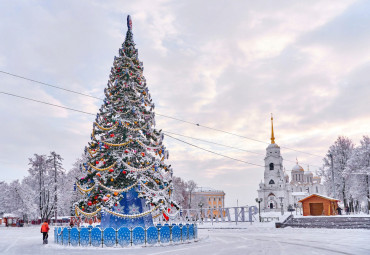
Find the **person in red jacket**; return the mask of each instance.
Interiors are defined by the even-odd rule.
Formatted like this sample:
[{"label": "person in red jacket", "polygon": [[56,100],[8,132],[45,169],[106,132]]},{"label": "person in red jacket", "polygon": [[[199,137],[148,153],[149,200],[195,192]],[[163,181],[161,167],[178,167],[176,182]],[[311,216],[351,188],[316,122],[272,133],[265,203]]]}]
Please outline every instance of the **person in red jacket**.
[{"label": "person in red jacket", "polygon": [[46,244],[47,243],[48,233],[49,229],[48,222],[47,220],[44,220],[44,222],[41,227],[41,232],[43,235],[43,244]]}]

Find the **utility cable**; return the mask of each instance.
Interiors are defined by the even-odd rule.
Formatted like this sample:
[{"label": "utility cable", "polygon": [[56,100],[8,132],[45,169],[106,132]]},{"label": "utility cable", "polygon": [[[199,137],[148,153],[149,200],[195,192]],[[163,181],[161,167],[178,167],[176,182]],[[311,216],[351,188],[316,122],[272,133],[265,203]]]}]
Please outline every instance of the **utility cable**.
[{"label": "utility cable", "polygon": [[[258,166],[262,166],[255,164],[251,163],[241,160],[237,159],[218,153],[211,151],[184,141],[177,138],[171,136],[170,134],[181,136],[200,141],[209,143],[238,150],[256,154],[264,156],[264,154],[259,153],[250,151],[243,149],[218,143],[213,142],[201,139],[188,136],[182,135],[167,131],[163,131],[165,135],[174,139],[190,145],[205,151],[231,159],[245,163],[254,165]],[[24,99],[35,102],[52,106],[77,112],[95,116],[95,114],[79,110],[72,108],[62,106],[34,99],[17,95],[5,92],[0,91],[1,94],[3,94]],[[286,161],[294,162],[295,161],[287,160]],[[312,165],[310,166],[314,166],[316,165]]]},{"label": "utility cable", "polygon": [[[265,156],[265,154],[251,151],[240,148],[227,145],[219,143],[217,143],[206,140],[193,137],[175,133],[173,132],[162,130],[165,135],[170,134],[187,138],[200,141],[203,142],[216,145],[225,147],[241,151],[258,155]],[[301,164],[315,167],[319,168],[322,166],[319,166],[311,164],[307,164],[303,162],[301,162]],[[285,161],[296,163],[296,161],[285,159]]]},{"label": "utility cable", "polygon": [[97,115],[92,113],[91,113],[75,109],[58,105],[46,102],[33,99],[17,95],[5,92],[0,91],[0,93],[15,97],[16,97],[40,103],[48,105],[65,109],[69,110],[86,114],[93,115]]},{"label": "utility cable", "polygon": [[[237,134],[219,129],[206,126],[200,124],[169,116],[157,113],[156,114],[156,115],[171,119],[185,123],[192,125],[219,132],[224,133],[238,137],[245,139],[254,141],[266,144],[270,144],[268,142],[262,141],[257,139],[251,138]],[[25,77],[7,72],[0,70],[0,74],[1,73],[12,76],[18,78],[26,80],[43,85],[51,87],[69,92],[81,95],[100,100],[104,100],[101,98],[97,97],[86,94],[79,92],[67,89],[57,86],[42,82]],[[322,158],[322,156],[307,152],[302,151],[287,147],[281,146],[279,147],[289,150],[318,157]]]},{"label": "utility cable", "polygon": [[206,149],[193,144],[187,142],[180,139],[174,137],[168,134],[166,134],[166,136],[181,142],[197,148],[208,152],[211,153],[224,157],[230,159],[251,165],[252,165],[265,168],[265,166],[260,165],[256,164],[241,160],[231,157]]},{"label": "utility cable", "polygon": [[[61,106],[54,104],[49,103],[33,99],[17,95],[5,92],[0,91],[1,94],[3,94],[7,95],[24,99],[39,103],[61,108],[65,109],[82,113],[91,115],[95,115],[95,114],[71,108]],[[196,145],[191,144],[189,143],[173,137],[167,134],[165,135],[174,139],[190,145],[202,150],[204,150],[217,155],[234,160],[245,163],[257,166],[265,167],[263,166],[251,163],[241,160],[237,159],[218,153],[205,149]]]}]

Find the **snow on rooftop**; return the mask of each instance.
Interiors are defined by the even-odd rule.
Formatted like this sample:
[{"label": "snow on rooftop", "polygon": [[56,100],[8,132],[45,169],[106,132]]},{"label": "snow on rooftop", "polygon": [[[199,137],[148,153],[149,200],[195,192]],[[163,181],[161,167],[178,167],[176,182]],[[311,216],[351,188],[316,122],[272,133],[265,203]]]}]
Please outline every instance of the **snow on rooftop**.
[{"label": "snow on rooftop", "polygon": [[198,187],[196,188],[195,188],[194,192],[223,192],[222,190],[218,190],[208,187]]},{"label": "snow on rooftop", "polygon": [[309,194],[306,192],[292,192],[292,196],[306,196]]}]

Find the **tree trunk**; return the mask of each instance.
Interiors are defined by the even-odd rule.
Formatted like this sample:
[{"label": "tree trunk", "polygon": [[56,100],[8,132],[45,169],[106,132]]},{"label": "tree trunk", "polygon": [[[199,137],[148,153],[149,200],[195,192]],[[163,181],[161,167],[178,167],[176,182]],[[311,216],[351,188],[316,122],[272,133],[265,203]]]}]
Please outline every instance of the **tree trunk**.
[{"label": "tree trunk", "polygon": [[369,181],[369,175],[366,175],[367,191],[367,214],[369,214],[370,210],[370,196]]},{"label": "tree trunk", "polygon": [[39,197],[39,201],[40,217],[42,221],[42,215],[43,217],[42,212],[42,170],[39,164],[39,189],[40,190]]},{"label": "tree trunk", "polygon": [[56,158],[56,154],[52,155],[54,156],[54,171],[55,169],[54,178],[55,191],[54,204],[54,213],[55,211],[54,218],[55,218],[54,221],[57,222],[57,198],[58,200],[57,193],[57,175]]}]

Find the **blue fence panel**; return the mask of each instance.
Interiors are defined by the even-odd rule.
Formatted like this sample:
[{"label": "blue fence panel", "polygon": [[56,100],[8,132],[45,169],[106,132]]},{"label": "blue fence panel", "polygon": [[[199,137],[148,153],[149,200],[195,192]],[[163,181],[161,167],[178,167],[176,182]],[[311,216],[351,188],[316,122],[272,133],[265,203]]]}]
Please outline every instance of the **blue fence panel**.
[{"label": "blue fence panel", "polygon": [[156,244],[158,241],[158,229],[156,227],[152,226],[153,227],[149,227],[146,232],[147,236],[147,243],[150,244]]},{"label": "blue fence panel", "polygon": [[100,228],[93,228],[91,231],[91,242],[92,246],[93,246],[97,247],[101,245],[102,243],[101,238],[102,240],[102,230],[101,232]]},{"label": "blue fence panel", "polygon": [[131,234],[130,230],[126,227],[123,227],[118,230],[117,235],[118,242],[122,247],[129,246],[131,242]]},{"label": "blue fence panel", "polygon": [[170,230],[169,226],[163,226],[160,230],[160,242],[162,243],[166,243],[170,242]]},{"label": "blue fence panel", "polygon": [[62,244],[62,229],[60,226],[58,229],[57,227],[57,232],[58,236],[57,239],[58,244]]},{"label": "blue fence panel", "polygon": [[83,227],[83,228],[80,229],[80,245],[83,246],[88,246],[90,243],[90,232],[88,228]]},{"label": "blue fence panel", "polygon": [[54,228],[54,243],[57,243],[57,228]]},{"label": "blue fence panel", "polygon": [[194,224],[190,224],[188,228],[189,228],[189,235],[188,233],[189,237],[189,240],[193,240],[194,238]]},{"label": "blue fence panel", "polygon": [[172,227],[172,241],[175,242],[180,242],[181,240],[181,229],[180,227],[175,225],[175,226]]},{"label": "blue fence panel", "polygon": [[111,247],[115,245],[116,243],[116,230],[110,227],[108,228],[106,228],[103,233],[103,237],[104,243],[107,247]]},{"label": "blue fence panel", "polygon": [[183,225],[182,228],[182,241],[184,241],[188,240],[188,229],[186,225]]},{"label": "blue fence panel", "polygon": [[70,231],[70,244],[73,246],[78,246],[79,244],[79,231],[78,229],[74,227],[74,229],[73,227]]},{"label": "blue fence panel", "polygon": [[145,243],[145,232],[144,228],[140,227],[137,227],[133,229],[133,236],[132,241],[134,245],[140,245]]},{"label": "blue fence panel", "polygon": [[63,234],[62,233],[63,237],[63,245],[68,245],[69,243],[69,229],[65,227],[62,232]]}]

